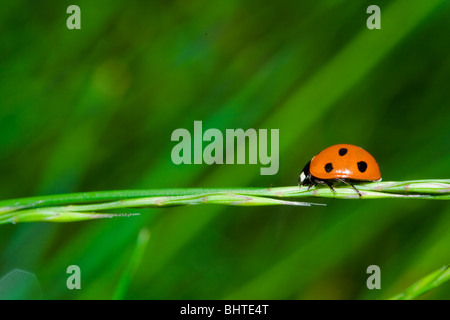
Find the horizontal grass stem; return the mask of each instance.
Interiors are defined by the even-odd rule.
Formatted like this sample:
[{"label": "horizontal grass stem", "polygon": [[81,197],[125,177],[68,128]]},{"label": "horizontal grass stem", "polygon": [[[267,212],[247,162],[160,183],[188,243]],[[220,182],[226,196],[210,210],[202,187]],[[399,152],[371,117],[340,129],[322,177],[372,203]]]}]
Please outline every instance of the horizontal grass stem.
[{"label": "horizontal grass stem", "polygon": [[450,200],[450,180],[410,180],[412,181],[363,183],[355,185],[361,194],[361,198],[354,189],[346,185],[335,185],[333,192],[326,184],[310,188],[302,186],[267,188],[197,188],[107,191],[66,194],[27,198],[0,201],[0,224],[10,222],[51,221],[59,222],[76,221],[117,216],[109,214],[99,214],[98,211],[115,209],[146,208],[207,204],[214,204],[238,206],[254,206],[285,205],[302,206],[321,205],[317,203],[291,201],[294,199],[315,197],[341,199],[411,199],[434,200]]}]

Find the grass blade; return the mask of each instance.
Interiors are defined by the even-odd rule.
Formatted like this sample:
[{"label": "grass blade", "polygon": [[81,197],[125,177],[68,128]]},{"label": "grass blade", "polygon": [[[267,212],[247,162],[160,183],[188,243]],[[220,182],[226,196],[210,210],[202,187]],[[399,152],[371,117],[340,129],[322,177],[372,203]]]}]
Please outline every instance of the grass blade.
[{"label": "grass blade", "polygon": [[391,298],[390,300],[412,300],[417,298],[429,291],[437,287],[450,280],[450,270],[449,266],[445,266],[440,269],[424,277],[409,287],[403,292]]},{"label": "grass blade", "polygon": [[148,242],[150,238],[150,233],[148,229],[144,228],[139,232],[137,239],[134,249],[128,264],[125,271],[124,271],[112,298],[114,300],[120,300],[124,298],[131,282],[131,280],[135,274],[137,269],[139,266],[146,247]]}]

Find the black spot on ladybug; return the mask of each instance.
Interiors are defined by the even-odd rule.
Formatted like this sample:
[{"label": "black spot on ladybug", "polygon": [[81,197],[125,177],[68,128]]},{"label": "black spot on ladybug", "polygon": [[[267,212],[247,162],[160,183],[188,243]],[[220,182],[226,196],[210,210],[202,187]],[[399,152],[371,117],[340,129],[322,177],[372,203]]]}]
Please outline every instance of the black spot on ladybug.
[{"label": "black spot on ladybug", "polygon": [[340,149],[339,150],[339,155],[341,156],[345,156],[343,155],[347,154],[348,151],[347,148],[342,148]]},{"label": "black spot on ladybug", "polygon": [[358,169],[361,173],[365,172],[367,169],[367,163],[365,161],[361,161],[357,163]]},{"label": "black spot on ladybug", "polygon": [[333,169],[332,163],[327,163],[324,168],[326,169],[324,170],[328,173],[332,171]]}]

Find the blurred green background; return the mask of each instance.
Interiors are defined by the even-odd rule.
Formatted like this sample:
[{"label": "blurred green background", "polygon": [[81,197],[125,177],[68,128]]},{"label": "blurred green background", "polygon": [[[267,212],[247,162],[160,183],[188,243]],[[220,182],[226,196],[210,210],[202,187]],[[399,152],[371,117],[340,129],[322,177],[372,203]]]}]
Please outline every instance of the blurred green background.
[{"label": "blurred green background", "polygon": [[[358,1],[191,1],[32,1],[4,0],[0,14],[2,48],[0,52],[0,199],[83,191],[188,187],[262,187],[295,185],[305,163],[319,151],[338,142],[361,145],[378,159],[384,181],[450,178],[450,43],[449,0]],[[211,205],[140,211],[141,216],[64,224],[36,223],[0,226],[0,277],[17,268],[34,273],[45,299],[110,299],[128,265],[139,231],[145,227],[152,233],[141,262],[126,291],[126,299],[378,299],[391,297],[425,275],[450,262],[450,206],[447,202],[394,200],[350,201],[313,199],[328,204],[324,207],[228,207]],[[203,129],[280,129],[280,169],[276,176],[260,176],[260,165],[174,165],[171,160],[171,133],[179,127],[192,131],[194,120],[203,120]],[[67,9],[72,3],[81,6],[81,30],[66,29]],[[82,290],[68,290],[66,268],[74,264],[81,267]],[[366,8],[372,3],[381,7],[381,30],[368,30]],[[381,268],[381,290],[368,290],[366,268],[373,263]],[[423,296],[430,299],[449,299],[450,286],[446,284]]]}]

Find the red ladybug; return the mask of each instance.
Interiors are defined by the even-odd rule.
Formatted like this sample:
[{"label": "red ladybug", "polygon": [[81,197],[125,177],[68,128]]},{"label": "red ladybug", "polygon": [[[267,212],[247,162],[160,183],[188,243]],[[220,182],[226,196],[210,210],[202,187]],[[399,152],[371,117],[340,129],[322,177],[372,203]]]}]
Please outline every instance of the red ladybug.
[{"label": "red ladybug", "polygon": [[327,184],[334,193],[335,191],[332,185],[335,182],[341,182],[350,185],[358,194],[361,197],[359,190],[354,187],[353,183],[360,182],[377,181],[381,181],[381,175],[378,164],[373,156],[363,149],[357,146],[348,144],[338,144],[325,149],[312,158],[305,166],[299,177],[299,185],[309,186],[309,188],[318,184]]}]

